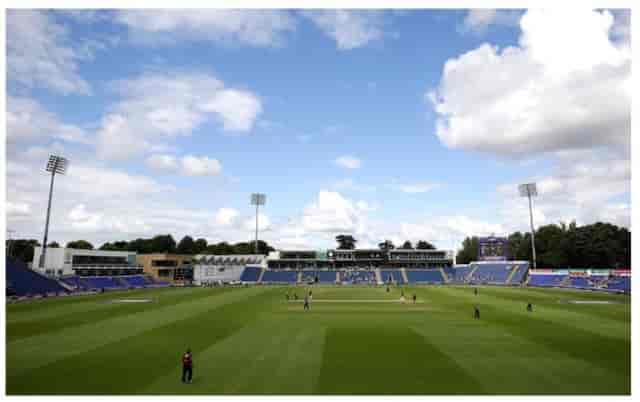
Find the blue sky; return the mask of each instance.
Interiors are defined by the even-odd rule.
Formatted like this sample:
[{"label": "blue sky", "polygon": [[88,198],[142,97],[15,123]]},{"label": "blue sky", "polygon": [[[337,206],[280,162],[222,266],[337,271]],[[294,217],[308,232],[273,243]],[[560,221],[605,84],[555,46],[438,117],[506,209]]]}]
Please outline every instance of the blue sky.
[{"label": "blue sky", "polygon": [[[250,192],[267,192],[268,199],[263,218],[263,237],[281,247],[327,247],[337,233],[353,233],[363,246],[389,238],[396,242],[426,238],[441,247],[455,247],[464,236],[527,230],[526,201],[517,198],[517,183],[534,180],[541,186],[535,217],[538,224],[575,220],[582,224],[602,220],[630,226],[630,41],[628,12],[580,10],[573,15],[527,10],[310,11],[290,10],[251,11],[217,10],[183,11],[19,11],[7,13],[7,139],[7,226],[21,237],[41,237],[48,177],[40,171],[49,152],[61,153],[71,160],[70,174],[58,181],[50,238],[62,242],[84,237],[96,243],[171,232],[178,239],[186,233],[213,241],[239,241],[251,238],[253,212],[248,202]],[[577,33],[567,35],[561,23],[571,17]],[[600,104],[608,96],[619,101]]]}]

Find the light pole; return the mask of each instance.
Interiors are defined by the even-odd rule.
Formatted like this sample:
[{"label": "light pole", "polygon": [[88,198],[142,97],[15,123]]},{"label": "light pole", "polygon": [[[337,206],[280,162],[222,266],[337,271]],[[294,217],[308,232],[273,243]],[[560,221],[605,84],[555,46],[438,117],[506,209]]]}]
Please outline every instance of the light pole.
[{"label": "light pole", "polygon": [[533,268],[536,269],[536,261],[535,238],[535,233],[533,221],[532,204],[532,197],[537,196],[537,188],[536,183],[527,183],[519,185],[520,196],[528,198],[529,202],[530,219],[531,231],[531,241],[533,260]]},{"label": "light pole", "polygon": [[46,171],[51,173],[51,177],[47,211],[44,235],[42,249],[42,253],[40,257],[39,266],[42,270],[44,267],[46,254],[50,216],[54,179],[56,174],[65,174],[68,160],[66,158],[54,155],[50,155],[47,165]]},{"label": "light pole", "polygon": [[253,193],[251,196],[251,205],[255,205],[256,207],[256,216],[255,239],[255,254],[258,254],[258,222],[259,206],[261,205],[265,205],[266,201],[266,195],[262,193]]},{"label": "light pole", "polygon": [[11,229],[9,229],[7,230],[8,234],[8,239],[7,256],[10,257],[11,257],[11,251],[13,243],[13,233],[15,233],[15,231]]}]

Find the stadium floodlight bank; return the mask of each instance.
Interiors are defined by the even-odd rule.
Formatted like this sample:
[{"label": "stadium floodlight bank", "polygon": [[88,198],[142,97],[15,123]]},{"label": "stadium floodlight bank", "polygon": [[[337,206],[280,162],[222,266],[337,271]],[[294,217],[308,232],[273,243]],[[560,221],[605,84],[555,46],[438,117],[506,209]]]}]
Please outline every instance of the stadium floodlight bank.
[{"label": "stadium floodlight bank", "polygon": [[39,265],[40,268],[44,268],[47,248],[48,233],[50,218],[50,213],[52,200],[54,180],[56,174],[65,174],[68,162],[66,158],[55,155],[50,155],[46,168],[46,171],[51,173],[51,177],[47,210],[44,234],[43,245],[42,244],[43,249]]},{"label": "stadium floodlight bank", "polygon": [[256,215],[255,238],[255,246],[254,250],[255,254],[258,254],[258,227],[259,205],[266,205],[266,195],[262,193],[252,193],[251,196],[251,205],[256,205]]},{"label": "stadium floodlight bank", "polygon": [[535,232],[533,220],[532,205],[532,197],[538,196],[536,183],[528,183],[519,185],[519,191],[521,197],[527,197],[529,201],[530,222],[531,230],[531,242],[532,248],[533,266],[534,270],[537,267],[536,262],[535,237]]}]

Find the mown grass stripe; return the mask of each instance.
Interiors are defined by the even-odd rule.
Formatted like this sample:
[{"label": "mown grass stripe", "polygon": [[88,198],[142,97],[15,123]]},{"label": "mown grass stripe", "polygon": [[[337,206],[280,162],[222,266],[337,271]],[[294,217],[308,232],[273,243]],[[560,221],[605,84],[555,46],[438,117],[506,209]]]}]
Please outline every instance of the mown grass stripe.
[{"label": "mown grass stripe", "polygon": [[141,313],[152,310],[205,297],[211,297],[210,293],[202,292],[182,292],[176,289],[176,292],[154,294],[152,302],[146,303],[124,304],[115,304],[107,303],[108,299],[95,302],[97,306],[84,303],[80,303],[85,310],[73,309],[67,314],[55,314],[51,316],[43,316],[36,320],[32,319],[13,322],[7,326],[7,344],[46,332],[52,334],[58,331],[82,325],[95,324],[108,319]]},{"label": "mown grass stripe", "polygon": [[9,375],[21,375],[23,371],[46,365],[59,359],[88,351],[172,322],[181,319],[197,315],[219,305],[226,304],[250,295],[264,292],[264,288],[236,289],[215,289],[197,288],[194,292],[210,293],[209,296],[167,306],[161,306],[139,314],[119,316],[99,322],[70,328],[51,334],[47,333],[18,340],[7,346],[7,366],[16,368],[11,371]]},{"label": "mown grass stripe", "polygon": [[[63,358],[19,376],[9,376],[7,384],[8,394],[34,394],[31,384],[46,380],[49,373],[56,372],[64,379],[48,386],[46,394],[133,394],[150,383],[155,379],[180,364],[181,355],[187,347],[191,347],[195,355],[209,345],[230,336],[250,320],[250,315],[256,315],[259,311],[261,292],[239,291],[241,292],[227,292],[219,297],[227,300],[223,303],[210,303],[207,309],[194,315],[176,315],[172,321],[90,350]],[[202,329],[203,322],[208,322],[209,330],[205,336],[198,331]],[[73,375],[79,371],[83,373],[81,383]],[[243,297],[234,297],[243,292]]]},{"label": "mown grass stripe", "polygon": [[[400,395],[417,394],[484,394],[484,388],[463,370],[451,359],[410,328],[388,327],[373,327],[333,327],[328,329],[322,368],[318,385],[315,392],[319,394],[395,394]],[[433,368],[437,368],[438,374],[434,375]]]}]

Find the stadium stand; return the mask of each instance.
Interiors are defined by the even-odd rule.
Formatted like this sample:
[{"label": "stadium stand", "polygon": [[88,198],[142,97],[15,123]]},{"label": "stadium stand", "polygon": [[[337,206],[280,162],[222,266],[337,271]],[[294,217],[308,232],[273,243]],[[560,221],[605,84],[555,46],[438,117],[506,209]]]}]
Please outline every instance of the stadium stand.
[{"label": "stadium stand", "polygon": [[126,288],[118,281],[112,277],[87,277],[82,279],[86,282],[88,289],[121,289]]},{"label": "stadium stand", "polygon": [[386,270],[382,269],[384,270],[380,270],[381,278],[384,283],[386,283],[393,282],[391,283],[401,284],[405,282],[399,269],[390,269]]},{"label": "stadium stand", "polygon": [[261,273],[262,269],[258,267],[245,267],[245,268],[241,275],[240,280],[243,282],[257,282]]},{"label": "stadium stand", "polygon": [[120,278],[123,283],[124,281],[125,286],[131,287],[134,288],[143,288],[146,286],[147,282],[144,277],[143,275],[135,275],[131,276],[127,276],[123,277]]},{"label": "stadium stand", "polygon": [[453,268],[449,268],[453,271],[451,274],[448,273],[451,283],[466,283],[468,275],[470,274],[473,268],[468,265],[460,265],[462,266],[457,266]]},{"label": "stadium stand", "polygon": [[516,271],[512,274],[510,282],[508,283],[513,284],[520,284],[524,281],[527,271],[529,268],[529,263],[527,262],[521,262],[523,263],[516,264],[514,270]]},{"label": "stadium stand", "polygon": [[25,296],[66,294],[67,290],[56,281],[46,277],[30,269],[22,262],[9,257],[6,257],[6,275],[7,283],[10,284],[10,293],[16,296]]},{"label": "stadium stand", "polygon": [[319,283],[335,283],[337,279],[336,271],[331,271],[316,270],[312,271],[302,271],[302,282],[308,283],[311,282],[315,282],[316,276]]},{"label": "stadium stand", "polygon": [[620,290],[618,291],[631,292],[631,277],[615,277],[607,280],[607,289]]},{"label": "stadium stand", "polygon": [[264,272],[262,279],[262,283],[297,283],[297,271],[282,271],[268,270]]},{"label": "stadium stand", "polygon": [[341,275],[341,282],[345,284],[376,284],[375,272],[371,270],[363,270],[347,269],[345,270],[341,270],[340,277]]},{"label": "stadium stand", "polygon": [[502,263],[485,263],[481,264],[476,264],[477,267],[471,276],[470,281],[472,283],[481,283],[502,284],[506,283],[507,278],[508,278],[512,268],[512,264]]},{"label": "stadium stand", "polygon": [[552,287],[556,286],[560,286],[562,282],[566,277],[566,275],[558,274],[553,274],[551,275],[531,275],[528,284],[529,286]]},{"label": "stadium stand", "polygon": [[406,270],[407,278],[408,276],[409,283],[426,283],[439,284],[444,283],[444,279],[440,270]]}]

